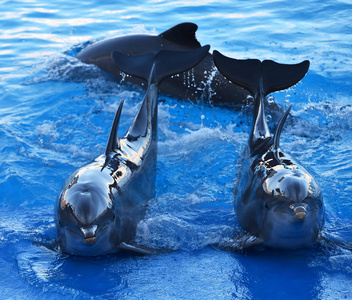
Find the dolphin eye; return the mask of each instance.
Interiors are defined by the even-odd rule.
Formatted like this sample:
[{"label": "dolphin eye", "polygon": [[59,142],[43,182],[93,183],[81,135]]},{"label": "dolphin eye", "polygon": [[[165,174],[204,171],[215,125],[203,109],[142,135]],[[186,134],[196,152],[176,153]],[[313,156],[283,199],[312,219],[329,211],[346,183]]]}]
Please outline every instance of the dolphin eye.
[{"label": "dolphin eye", "polygon": [[307,204],[310,210],[317,210],[322,208],[323,204],[322,200],[318,198],[308,198],[304,200],[303,203]]},{"label": "dolphin eye", "polygon": [[103,230],[107,228],[109,224],[105,224],[100,230]]},{"label": "dolphin eye", "polygon": [[112,209],[106,209],[103,213],[99,215],[93,223],[96,224],[103,229],[104,228],[108,225],[107,224],[115,219],[115,215]]},{"label": "dolphin eye", "polygon": [[269,202],[265,202],[265,207],[268,211],[272,206],[273,205]]}]

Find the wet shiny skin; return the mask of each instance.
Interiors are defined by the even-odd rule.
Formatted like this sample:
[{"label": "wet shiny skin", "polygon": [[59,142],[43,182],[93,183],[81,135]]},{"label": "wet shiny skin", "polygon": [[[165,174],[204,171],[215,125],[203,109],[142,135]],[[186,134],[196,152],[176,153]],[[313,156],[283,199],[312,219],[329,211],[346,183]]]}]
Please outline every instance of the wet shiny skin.
[{"label": "wet shiny skin", "polygon": [[[136,233],[137,225],[145,215],[148,201],[155,196],[155,189],[157,142],[157,122],[158,84],[165,78],[189,69],[201,61],[209,51],[209,46],[205,46],[192,51],[158,51],[136,56],[131,56],[115,51],[111,55],[114,63],[123,71],[138,75],[148,81],[148,89],[138,112],[127,132],[122,139],[117,136],[123,101],[117,110],[114,118],[105,152],[94,161],[80,169],[68,178],[58,198],[56,210],[57,224],[59,234],[58,239],[64,251],[74,254],[83,255],[96,255],[105,254],[121,250],[129,250],[141,253],[147,252],[130,244]],[[72,230],[68,233],[65,229],[71,226]]]},{"label": "wet shiny skin", "polygon": [[235,205],[236,214],[242,228],[261,239],[263,244],[270,247],[279,248],[299,248],[309,246],[317,241],[319,233],[323,226],[324,222],[324,208],[320,188],[310,173],[291,157],[285,154],[280,150],[277,156],[270,147],[264,154],[249,159],[242,177],[242,182],[245,186],[244,188],[238,187]]},{"label": "wet shiny skin", "polygon": [[[156,86],[152,85],[148,91],[144,104],[151,98],[152,104],[141,106],[141,110],[146,109],[145,119],[147,131],[141,136],[133,136],[133,129],[128,131],[125,138],[119,140],[119,149],[109,157],[108,163],[105,167],[106,155],[101,155],[91,163],[79,169],[68,178],[58,198],[56,210],[56,215],[58,231],[58,240],[63,251],[73,254],[93,256],[117,252],[121,243],[130,242],[135,235],[138,222],[145,216],[147,201],[154,197],[155,193],[156,133],[156,114],[155,116],[157,93]],[[141,184],[144,188],[139,188]]]}]

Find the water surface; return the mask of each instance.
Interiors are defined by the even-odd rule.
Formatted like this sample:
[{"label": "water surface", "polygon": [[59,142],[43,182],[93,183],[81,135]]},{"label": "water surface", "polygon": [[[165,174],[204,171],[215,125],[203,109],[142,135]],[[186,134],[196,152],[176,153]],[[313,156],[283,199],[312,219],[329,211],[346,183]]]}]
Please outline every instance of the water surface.
[{"label": "water surface", "polygon": [[[77,168],[89,162],[104,151],[114,114],[121,99],[125,99],[120,132],[126,130],[136,113],[145,91],[116,83],[112,77],[93,66],[86,66],[72,56],[89,44],[112,36],[136,33],[157,34],[181,22],[195,22],[199,26],[197,37],[201,44],[209,44],[226,55],[238,58],[272,59],[284,63],[295,63],[308,58],[312,65],[306,77],[294,88],[274,94],[274,100],[283,108],[293,103],[292,116],[288,121],[282,135],[281,147],[315,172],[322,189],[326,205],[326,221],[324,235],[329,239],[343,243],[352,243],[352,129],[351,86],[352,34],[352,3],[348,1],[201,1],[126,1],[112,2],[86,1],[45,3],[41,0],[0,1],[0,193],[0,294],[2,299],[43,299],[225,299],[352,299],[352,253],[337,243],[323,243],[312,248],[292,251],[278,251],[259,248],[241,254],[210,247],[228,240],[239,230],[233,210],[233,189],[241,151],[247,140],[250,123],[250,107],[239,111],[162,96],[159,108],[159,150],[157,180],[157,197],[151,201],[146,217],[140,224],[136,241],[166,251],[154,256],[109,256],[91,259],[67,256],[37,245],[33,241],[53,241],[56,235],[53,213],[55,199],[65,178]],[[278,119],[274,112],[267,111],[273,129]]]}]

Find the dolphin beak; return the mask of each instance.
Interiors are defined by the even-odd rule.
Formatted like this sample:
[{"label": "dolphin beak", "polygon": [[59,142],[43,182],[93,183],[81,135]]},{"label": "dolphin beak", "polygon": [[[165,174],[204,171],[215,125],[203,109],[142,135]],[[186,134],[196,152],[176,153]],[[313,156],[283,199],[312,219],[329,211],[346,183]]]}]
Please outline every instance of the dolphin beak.
[{"label": "dolphin beak", "polygon": [[84,237],[85,241],[88,245],[91,245],[95,243],[96,239],[96,235],[97,225],[90,225],[88,226],[80,227],[80,231],[81,231]]},{"label": "dolphin beak", "polygon": [[304,221],[306,217],[307,213],[307,205],[305,204],[295,204],[290,206],[290,207],[293,211],[293,213],[297,220],[302,221]]}]

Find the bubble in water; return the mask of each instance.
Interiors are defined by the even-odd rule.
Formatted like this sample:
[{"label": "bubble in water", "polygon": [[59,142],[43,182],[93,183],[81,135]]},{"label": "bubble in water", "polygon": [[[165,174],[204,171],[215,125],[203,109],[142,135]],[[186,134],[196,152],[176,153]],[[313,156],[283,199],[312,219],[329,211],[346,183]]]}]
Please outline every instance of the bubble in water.
[{"label": "bubble in water", "polygon": [[272,116],[271,115],[267,115],[266,118],[266,122],[269,122],[267,123],[271,122],[272,118]]}]

